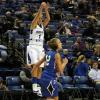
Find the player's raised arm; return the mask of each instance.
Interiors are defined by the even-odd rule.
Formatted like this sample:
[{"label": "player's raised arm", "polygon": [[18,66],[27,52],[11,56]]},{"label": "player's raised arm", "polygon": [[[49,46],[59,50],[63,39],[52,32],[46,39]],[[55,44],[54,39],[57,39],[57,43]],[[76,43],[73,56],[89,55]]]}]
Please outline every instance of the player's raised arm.
[{"label": "player's raised arm", "polygon": [[40,5],[42,5],[44,10],[45,10],[46,16],[46,17],[43,22],[44,27],[46,27],[48,24],[50,20],[50,15],[48,9],[48,5],[44,2]]},{"label": "player's raised arm", "polygon": [[40,20],[40,19],[42,15],[42,8],[43,10],[42,3],[36,15],[35,16],[35,17],[32,22],[31,25],[30,29],[33,30],[36,26]]}]

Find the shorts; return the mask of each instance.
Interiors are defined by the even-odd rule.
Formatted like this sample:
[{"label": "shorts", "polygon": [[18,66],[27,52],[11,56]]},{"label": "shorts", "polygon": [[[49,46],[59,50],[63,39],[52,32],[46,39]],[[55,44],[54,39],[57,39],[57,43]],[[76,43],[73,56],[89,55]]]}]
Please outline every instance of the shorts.
[{"label": "shorts", "polygon": [[[45,54],[44,49],[43,47],[39,46],[32,45],[28,45],[27,48],[26,54],[26,58],[27,64],[36,64],[40,59],[44,57]],[[41,67],[42,67],[42,66],[41,65]]]},{"label": "shorts", "polygon": [[56,79],[49,79],[45,78],[37,79],[36,81],[36,78],[32,78],[32,83],[37,82],[37,85],[38,83],[41,87],[41,91],[43,96],[46,97],[54,97],[58,96],[58,84]]}]

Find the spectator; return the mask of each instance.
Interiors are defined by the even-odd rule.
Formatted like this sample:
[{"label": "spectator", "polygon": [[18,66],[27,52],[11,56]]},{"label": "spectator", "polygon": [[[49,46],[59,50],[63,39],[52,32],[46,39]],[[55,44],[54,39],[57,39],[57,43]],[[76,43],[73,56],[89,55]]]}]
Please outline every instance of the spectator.
[{"label": "spectator", "polygon": [[57,28],[57,32],[56,35],[58,35],[58,36],[63,34],[64,28],[63,21],[59,21]]},{"label": "spectator", "polygon": [[87,18],[89,22],[89,25],[88,26],[84,31],[82,35],[84,37],[92,37],[92,38],[96,37],[95,32],[95,27],[96,23],[94,22],[96,22],[96,18],[93,16],[88,16]]},{"label": "spectator", "polygon": [[89,66],[89,70],[91,70],[93,62],[94,61],[90,58],[86,60],[88,61],[87,62]]},{"label": "spectator", "polygon": [[92,67],[88,74],[90,78],[96,82],[96,83],[100,83],[100,69],[98,69],[98,62],[96,61],[94,61],[92,65]]},{"label": "spectator", "polygon": [[5,14],[6,19],[5,28],[6,32],[8,30],[12,30],[14,25],[14,17],[12,16],[12,12],[11,11],[7,11]]},{"label": "spectator", "polygon": [[72,33],[70,27],[71,29],[71,27],[70,23],[65,22],[61,21],[60,21],[57,28],[57,32],[56,35],[58,35],[59,37],[59,35],[72,36]]},{"label": "spectator", "polygon": [[28,89],[32,89],[31,76],[31,68],[23,67],[21,71],[20,70],[20,75],[19,75],[25,88]]},{"label": "spectator", "polygon": [[71,36],[72,34],[70,29],[70,25],[67,23],[65,23],[64,28],[65,31],[64,32],[66,36]]},{"label": "spectator", "polygon": [[90,45],[91,44],[85,41],[85,44],[86,48],[84,54],[86,57],[87,58],[91,58],[93,55],[92,45],[93,46],[92,44]]},{"label": "spectator", "polygon": [[99,65],[97,61],[94,61],[92,67],[92,68],[89,72],[88,74],[89,76],[95,83],[96,88],[99,88],[100,90],[100,69],[98,69]]},{"label": "spectator", "polygon": [[80,76],[87,76],[88,74],[89,65],[85,62],[86,60],[85,56],[84,55],[80,55],[77,60],[77,64],[75,70],[75,74],[73,75]]},{"label": "spectator", "polygon": [[97,44],[94,49],[94,54],[98,57],[100,57],[100,44]]},{"label": "spectator", "polygon": [[77,37],[76,41],[72,47],[73,51],[73,55],[76,57],[77,57],[82,54],[84,54],[84,52],[86,48],[85,44],[81,39],[81,37]]},{"label": "spectator", "polygon": [[89,13],[89,10],[86,0],[79,0],[78,5],[78,13],[82,15],[84,14],[84,15]]},{"label": "spectator", "polygon": [[0,90],[8,90],[8,89],[4,83],[3,84],[3,79],[0,79]]},{"label": "spectator", "polygon": [[73,20],[72,18],[72,24],[73,28],[76,28],[74,29],[78,30],[81,24],[81,20],[80,20],[79,16],[75,16]]},{"label": "spectator", "polygon": [[92,59],[95,60],[96,60],[100,59],[100,44],[99,44],[95,45],[95,47],[93,53]]},{"label": "spectator", "polygon": [[20,22],[21,24],[22,22],[21,18],[17,17],[16,17],[14,21],[14,29],[18,30],[20,26]]},{"label": "spectator", "polygon": [[68,59],[68,63],[64,70],[64,75],[67,76],[65,75],[72,76],[73,76],[74,68],[74,58],[72,54],[72,53],[69,52],[68,49],[63,49],[63,53],[64,57],[66,57]]}]

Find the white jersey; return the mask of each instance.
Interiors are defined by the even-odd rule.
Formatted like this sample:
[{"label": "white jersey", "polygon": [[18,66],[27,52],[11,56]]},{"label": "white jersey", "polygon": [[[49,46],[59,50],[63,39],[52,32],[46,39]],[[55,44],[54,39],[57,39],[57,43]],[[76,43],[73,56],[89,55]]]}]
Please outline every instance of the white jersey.
[{"label": "white jersey", "polygon": [[31,32],[29,41],[29,45],[37,45],[43,47],[44,39],[44,29],[42,24],[41,28],[38,24],[36,27],[37,28],[34,28]]}]

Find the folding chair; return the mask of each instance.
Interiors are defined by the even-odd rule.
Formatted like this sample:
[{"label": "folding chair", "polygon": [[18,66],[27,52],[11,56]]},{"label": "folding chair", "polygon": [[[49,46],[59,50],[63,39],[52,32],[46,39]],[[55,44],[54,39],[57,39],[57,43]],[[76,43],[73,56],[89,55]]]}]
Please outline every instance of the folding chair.
[{"label": "folding chair", "polygon": [[88,76],[74,76],[74,81],[75,87],[77,87],[80,91],[82,98],[88,99],[89,100],[91,96],[92,99],[95,92],[94,87],[90,86],[89,85],[89,81]]},{"label": "folding chair", "polygon": [[[10,96],[11,100],[13,100],[13,97],[16,98],[16,100],[18,99],[23,100],[23,97],[25,93],[25,89],[24,89],[24,86],[22,84],[20,79],[19,76],[8,76],[6,77],[6,83],[9,90],[9,96]],[[16,97],[15,97],[16,96]],[[17,98],[18,97],[18,98]]]}]

